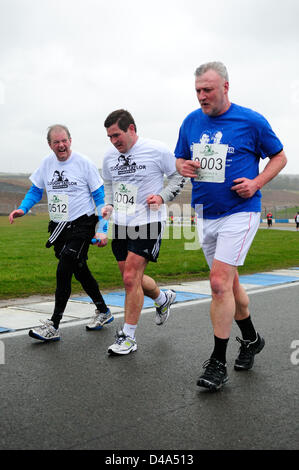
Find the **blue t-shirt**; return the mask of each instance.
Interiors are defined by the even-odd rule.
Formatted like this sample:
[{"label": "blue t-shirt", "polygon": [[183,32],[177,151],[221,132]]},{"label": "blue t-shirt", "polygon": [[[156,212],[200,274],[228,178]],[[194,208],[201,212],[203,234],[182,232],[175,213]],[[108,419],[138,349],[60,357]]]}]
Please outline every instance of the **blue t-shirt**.
[{"label": "blue t-shirt", "polygon": [[[222,144],[227,145],[227,150],[224,182],[200,182],[192,180],[192,208],[198,204],[203,204],[203,218],[214,219],[242,211],[261,212],[261,192],[257,191],[251,198],[246,199],[242,198],[230,188],[234,185],[233,180],[243,177],[254,179],[259,173],[259,160],[267,157],[271,157],[282,151],[283,146],[264,117],[255,111],[237,105],[232,103],[229,109],[221,115],[215,117],[211,117],[203,113],[201,109],[195,110],[186,117],[180,129],[178,141],[175,150],[175,158],[193,159],[193,144],[206,144],[206,148],[211,149],[210,144]],[[202,164],[207,164],[207,159]],[[213,159],[209,164],[213,165]]]}]

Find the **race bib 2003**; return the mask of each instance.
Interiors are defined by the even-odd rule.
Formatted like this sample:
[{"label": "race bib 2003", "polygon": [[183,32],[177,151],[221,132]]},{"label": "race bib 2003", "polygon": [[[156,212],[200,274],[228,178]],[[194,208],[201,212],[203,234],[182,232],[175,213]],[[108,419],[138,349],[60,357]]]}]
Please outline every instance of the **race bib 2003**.
[{"label": "race bib 2003", "polygon": [[196,181],[205,182],[222,183],[225,181],[225,169],[227,153],[228,149],[228,145],[222,144],[204,144],[194,143],[193,145],[192,160],[200,162],[200,168],[198,171],[198,177],[193,179]]}]

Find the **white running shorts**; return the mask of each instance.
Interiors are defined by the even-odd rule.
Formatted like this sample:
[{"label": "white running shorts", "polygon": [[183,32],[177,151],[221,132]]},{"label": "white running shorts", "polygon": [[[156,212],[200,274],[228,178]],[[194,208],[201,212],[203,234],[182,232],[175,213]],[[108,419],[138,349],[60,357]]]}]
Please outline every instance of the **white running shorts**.
[{"label": "white running shorts", "polygon": [[197,222],[197,226],[199,241],[204,253],[207,263],[211,269],[214,258],[222,262],[235,266],[240,266],[244,264],[245,259],[260,223],[260,212],[240,212],[231,215],[216,219],[202,219],[198,218]]}]

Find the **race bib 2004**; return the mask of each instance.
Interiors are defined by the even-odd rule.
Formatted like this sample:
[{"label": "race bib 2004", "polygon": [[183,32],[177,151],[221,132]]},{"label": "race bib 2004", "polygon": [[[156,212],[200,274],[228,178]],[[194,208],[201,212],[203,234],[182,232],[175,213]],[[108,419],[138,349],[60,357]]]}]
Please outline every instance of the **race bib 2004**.
[{"label": "race bib 2004", "polygon": [[136,209],[137,193],[137,186],[127,183],[119,182],[113,185],[113,199],[114,209],[119,212],[125,214],[130,215],[134,214]]}]

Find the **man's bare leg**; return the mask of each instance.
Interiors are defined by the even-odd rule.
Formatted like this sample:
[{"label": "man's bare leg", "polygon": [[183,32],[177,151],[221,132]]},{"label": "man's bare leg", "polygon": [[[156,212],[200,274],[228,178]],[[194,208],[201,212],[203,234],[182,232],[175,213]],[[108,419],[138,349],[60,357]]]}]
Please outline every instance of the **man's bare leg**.
[{"label": "man's bare leg", "polygon": [[216,337],[225,339],[229,338],[233,319],[235,314],[236,306],[233,290],[233,282],[238,268],[214,259],[211,270],[210,277],[210,282],[212,293],[212,299],[210,311],[211,319],[214,331]]},{"label": "man's bare leg", "polygon": [[129,252],[126,261],[119,267],[122,273],[124,285],[126,293],[125,304],[125,323],[133,325],[137,325],[144,302],[144,294],[142,284],[144,273],[147,263],[146,259],[132,252]]}]

